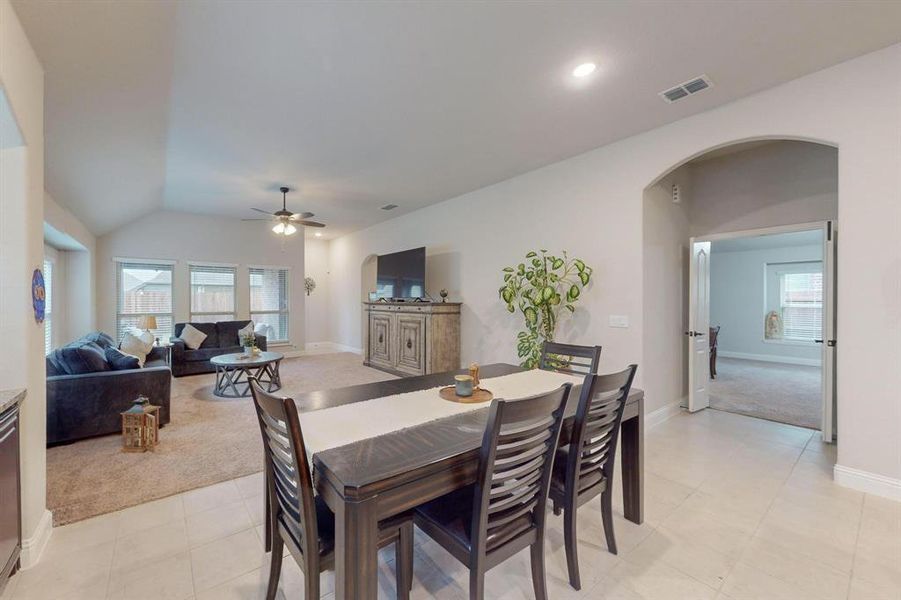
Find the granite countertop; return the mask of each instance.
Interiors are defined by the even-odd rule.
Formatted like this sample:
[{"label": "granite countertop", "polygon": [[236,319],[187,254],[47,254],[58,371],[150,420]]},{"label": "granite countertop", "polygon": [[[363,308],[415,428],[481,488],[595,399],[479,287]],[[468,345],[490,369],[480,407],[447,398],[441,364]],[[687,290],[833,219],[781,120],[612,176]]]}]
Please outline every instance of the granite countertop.
[{"label": "granite countertop", "polygon": [[17,404],[20,404],[24,399],[27,393],[26,389],[12,389],[8,390],[0,390],[0,413],[4,412],[9,408]]}]

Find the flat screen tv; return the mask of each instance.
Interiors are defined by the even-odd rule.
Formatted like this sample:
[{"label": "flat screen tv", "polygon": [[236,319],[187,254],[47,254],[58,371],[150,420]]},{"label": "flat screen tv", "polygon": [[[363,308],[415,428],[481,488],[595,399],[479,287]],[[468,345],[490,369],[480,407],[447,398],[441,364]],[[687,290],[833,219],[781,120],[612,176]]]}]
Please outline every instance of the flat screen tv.
[{"label": "flat screen tv", "polygon": [[425,247],[379,256],[377,260],[377,287],[376,291],[379,298],[402,300],[421,298],[426,295],[425,286]]}]

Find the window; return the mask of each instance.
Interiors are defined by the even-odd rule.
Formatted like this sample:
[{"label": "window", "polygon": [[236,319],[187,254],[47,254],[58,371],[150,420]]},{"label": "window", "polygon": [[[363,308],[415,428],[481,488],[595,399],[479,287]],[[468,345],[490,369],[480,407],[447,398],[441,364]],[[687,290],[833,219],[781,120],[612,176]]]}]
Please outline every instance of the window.
[{"label": "window", "polygon": [[264,325],[268,343],[289,342],[288,268],[274,268],[252,267],[249,270],[250,298],[250,316],[256,325],[259,333],[259,324]]},{"label": "window", "polygon": [[236,270],[234,266],[220,266],[193,264],[189,267],[190,279],[191,309],[190,322],[210,322],[235,320],[235,292]]},{"label": "window", "polygon": [[811,341],[821,338],[823,313],[823,288],[822,273],[821,269],[815,272],[792,272],[780,274],[780,301],[783,324],[783,338],[788,340]]},{"label": "window", "polygon": [[172,281],[173,268],[171,264],[163,264],[150,261],[144,262],[134,261],[132,262],[119,262],[117,270],[117,336],[120,341],[130,327],[138,327],[143,316],[155,316],[157,329],[150,330],[154,336],[167,341],[173,332]]},{"label": "window", "polygon": [[810,343],[822,337],[823,303],[823,267],[821,261],[800,261],[798,262],[770,263],[766,264],[766,312],[765,339],[769,339]]},{"label": "window", "polygon": [[45,259],[43,263],[43,269],[45,292],[45,310],[44,327],[45,355],[49,354],[52,349],[52,293],[53,265],[52,261]]}]

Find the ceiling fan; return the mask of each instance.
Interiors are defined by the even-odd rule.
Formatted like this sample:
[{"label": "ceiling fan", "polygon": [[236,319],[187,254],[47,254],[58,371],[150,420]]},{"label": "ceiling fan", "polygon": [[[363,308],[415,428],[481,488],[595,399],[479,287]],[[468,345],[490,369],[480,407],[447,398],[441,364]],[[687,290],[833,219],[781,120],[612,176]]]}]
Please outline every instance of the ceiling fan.
[{"label": "ceiling fan", "polygon": [[260,218],[252,219],[242,219],[242,221],[257,221],[266,220],[275,221],[272,231],[280,235],[293,235],[297,230],[296,224],[311,227],[322,228],[326,226],[323,223],[307,220],[315,215],[311,212],[293,213],[286,209],[286,193],[291,190],[287,187],[281,187],[280,190],[283,195],[283,208],[273,213],[257,208],[250,208],[254,211],[265,214],[270,215],[270,217],[265,219]]}]

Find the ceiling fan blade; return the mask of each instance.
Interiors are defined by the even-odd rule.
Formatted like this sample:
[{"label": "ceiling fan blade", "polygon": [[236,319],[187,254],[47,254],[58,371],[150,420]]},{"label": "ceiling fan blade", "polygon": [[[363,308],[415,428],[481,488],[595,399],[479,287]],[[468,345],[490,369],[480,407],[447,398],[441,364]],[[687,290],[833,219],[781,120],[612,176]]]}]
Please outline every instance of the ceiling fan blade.
[{"label": "ceiling fan blade", "polygon": [[291,220],[297,221],[310,218],[314,216],[314,213],[308,212],[304,212],[302,213],[295,213],[291,216]]},{"label": "ceiling fan blade", "polygon": [[248,219],[241,219],[241,221],[270,221],[273,219],[261,218],[252,218]]},{"label": "ceiling fan blade", "polygon": [[327,225],[314,221],[301,220],[297,222],[305,226],[309,227],[322,228],[323,228]]},{"label": "ceiling fan blade", "polygon": [[252,208],[249,210],[251,210],[265,214],[270,215],[274,214],[273,213],[257,208]]}]

